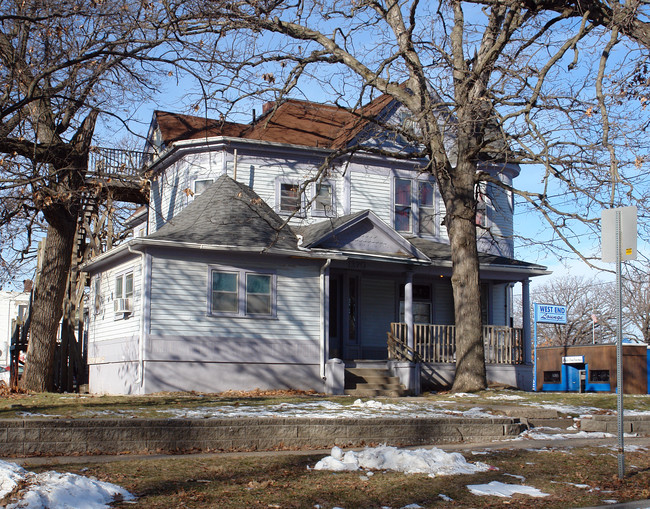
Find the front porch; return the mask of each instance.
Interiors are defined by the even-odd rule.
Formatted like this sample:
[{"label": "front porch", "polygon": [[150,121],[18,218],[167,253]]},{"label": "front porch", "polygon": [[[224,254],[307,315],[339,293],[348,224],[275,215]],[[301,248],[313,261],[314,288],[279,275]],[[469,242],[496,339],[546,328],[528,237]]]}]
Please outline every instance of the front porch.
[{"label": "front porch", "polygon": [[[408,324],[399,322],[393,322],[387,335],[388,355],[388,360],[428,363],[456,363],[456,325],[421,324],[413,324],[411,335]],[[502,364],[513,365],[526,363],[523,336],[523,329],[503,326],[485,325],[483,329],[483,336],[485,348],[485,364]]]}]

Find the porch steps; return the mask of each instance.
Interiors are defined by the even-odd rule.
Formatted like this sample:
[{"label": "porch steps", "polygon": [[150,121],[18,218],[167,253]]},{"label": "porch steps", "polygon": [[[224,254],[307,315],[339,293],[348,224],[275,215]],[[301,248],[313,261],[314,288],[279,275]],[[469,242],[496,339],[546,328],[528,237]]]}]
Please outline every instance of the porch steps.
[{"label": "porch steps", "polygon": [[345,394],[348,395],[362,397],[375,397],[379,396],[392,397],[399,397],[407,395],[407,390],[400,383],[398,377],[391,376],[389,370],[384,368],[368,367],[350,367],[345,369]]}]

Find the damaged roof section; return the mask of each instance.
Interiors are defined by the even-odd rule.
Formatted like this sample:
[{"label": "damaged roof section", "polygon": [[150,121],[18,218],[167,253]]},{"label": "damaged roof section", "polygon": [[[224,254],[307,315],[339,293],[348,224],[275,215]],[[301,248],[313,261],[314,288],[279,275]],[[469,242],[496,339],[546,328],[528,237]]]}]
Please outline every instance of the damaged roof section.
[{"label": "damaged roof section", "polygon": [[242,124],[188,115],[159,111],[155,111],[153,129],[159,131],[160,145],[163,149],[178,141],[204,139],[221,136],[290,144],[320,148],[339,149],[345,147],[362,133],[375,131],[367,129],[393,101],[391,97],[383,95],[361,108],[354,111],[337,106],[290,99],[278,103],[272,102],[264,104],[263,115],[250,124]]}]

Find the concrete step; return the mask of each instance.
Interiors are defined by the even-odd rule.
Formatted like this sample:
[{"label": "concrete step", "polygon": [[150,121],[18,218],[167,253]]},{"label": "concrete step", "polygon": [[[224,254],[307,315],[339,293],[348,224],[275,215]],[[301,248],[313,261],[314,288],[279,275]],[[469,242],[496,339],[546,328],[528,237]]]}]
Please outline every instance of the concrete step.
[{"label": "concrete step", "polygon": [[390,391],[403,389],[402,384],[398,382],[367,382],[369,383],[362,382],[350,385],[349,389],[369,389],[380,390],[384,389]]},{"label": "concrete step", "polygon": [[402,397],[407,395],[407,391],[403,388],[398,389],[394,390],[380,389],[358,388],[354,389],[345,389],[344,394],[357,397]]},{"label": "concrete step", "polygon": [[374,397],[379,396],[396,397],[405,396],[407,393],[406,389],[400,384],[398,377],[391,376],[388,369],[381,367],[350,367],[345,369],[345,394],[360,397]]}]

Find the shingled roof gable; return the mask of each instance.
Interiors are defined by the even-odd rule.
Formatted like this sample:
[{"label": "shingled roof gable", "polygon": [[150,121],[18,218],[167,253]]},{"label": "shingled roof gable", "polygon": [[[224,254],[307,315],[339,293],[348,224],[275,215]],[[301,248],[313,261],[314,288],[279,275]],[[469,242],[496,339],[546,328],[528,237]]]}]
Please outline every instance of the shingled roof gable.
[{"label": "shingled roof gable", "polygon": [[223,175],[169,222],[148,237],[152,239],[220,246],[230,246],[262,251],[269,248],[297,250],[297,239],[289,227],[253,190],[227,176]]}]

